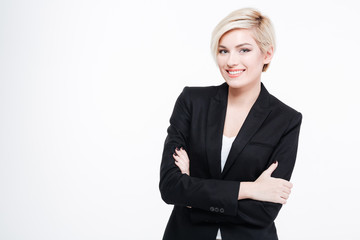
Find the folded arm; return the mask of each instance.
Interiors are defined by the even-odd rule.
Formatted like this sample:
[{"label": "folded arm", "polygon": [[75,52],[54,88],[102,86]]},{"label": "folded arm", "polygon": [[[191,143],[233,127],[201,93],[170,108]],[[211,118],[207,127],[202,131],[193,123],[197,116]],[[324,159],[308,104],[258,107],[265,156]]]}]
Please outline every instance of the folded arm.
[{"label": "folded arm", "polygon": [[272,223],[277,216],[283,204],[285,203],[292,185],[289,181],[295,164],[300,127],[303,116],[299,113],[291,120],[288,127],[270,158],[270,162],[277,162],[277,164],[273,164],[254,182],[240,182],[239,198],[236,216],[230,216],[222,215],[193,208],[191,216],[194,222],[223,222],[239,224],[246,224],[248,223],[259,226],[266,226]]},{"label": "folded arm", "polygon": [[222,214],[226,214],[234,217],[237,213],[237,200],[240,181],[227,181],[215,179],[204,179],[190,176],[181,172],[175,162],[173,156],[176,148],[182,147],[187,148],[188,136],[190,127],[191,109],[188,90],[186,86],[183,91],[177,99],[170,121],[170,125],[167,130],[168,134],[165,140],[160,172],[160,180],[159,187],[162,198],[166,203],[187,206],[191,206],[206,211],[210,211],[215,208],[222,209]]},{"label": "folded arm", "polygon": [[[203,179],[190,176],[181,172],[174,160],[175,149],[182,147],[186,149],[191,120],[191,108],[190,97],[186,87],[177,99],[170,121],[170,124],[164,146],[160,172],[160,181],[159,186],[162,198],[166,203],[187,206],[191,206],[191,217],[193,222],[223,222],[239,224],[251,224],[259,226],[266,226],[274,221],[282,205],[281,203],[276,203],[251,199],[254,195],[242,194],[246,183],[241,185],[239,181],[233,181],[214,179]],[[269,162],[273,162],[277,160],[279,164],[272,174],[272,177],[289,180],[294,166],[296,155],[298,137],[301,121],[301,114],[299,113],[289,124],[288,130],[284,134],[279,144],[273,153]],[[253,185],[253,189],[259,189],[259,185]]]}]

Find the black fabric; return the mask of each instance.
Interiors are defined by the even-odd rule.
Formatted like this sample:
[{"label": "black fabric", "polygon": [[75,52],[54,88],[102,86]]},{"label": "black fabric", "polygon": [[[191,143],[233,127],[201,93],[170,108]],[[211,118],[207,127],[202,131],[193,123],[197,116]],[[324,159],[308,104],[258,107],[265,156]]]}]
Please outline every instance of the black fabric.
[{"label": "black fabric", "polygon": [[[223,170],[221,173],[221,154],[222,138],[226,112],[228,93],[228,86],[225,82],[219,86],[201,87],[185,87],[177,99],[171,116],[164,147],[160,169],[160,178],[159,187],[162,198],[167,204],[173,204],[174,208],[167,224],[163,240],[215,240],[218,229],[220,226],[223,240],[252,239],[278,239],[274,222],[282,205],[268,202],[263,202],[249,199],[237,200],[240,185],[240,181],[255,181],[260,174],[276,160],[280,163],[271,176],[289,180],[295,164],[302,114],[282,102],[270,94],[262,83],[260,93],[235,139]],[[184,147],[190,159],[190,176],[183,174],[175,164],[173,156],[176,147]]]}]

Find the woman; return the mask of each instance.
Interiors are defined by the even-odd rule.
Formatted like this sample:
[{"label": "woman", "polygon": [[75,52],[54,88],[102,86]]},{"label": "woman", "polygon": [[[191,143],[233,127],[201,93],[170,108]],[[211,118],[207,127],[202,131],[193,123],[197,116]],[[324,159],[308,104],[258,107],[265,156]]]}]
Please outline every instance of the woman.
[{"label": "woman", "polygon": [[275,46],[273,29],[270,20],[254,9],[247,8],[235,11],[221,21],[213,32],[211,46],[214,56],[225,82],[219,86],[201,87],[185,87],[176,102],[170,121],[167,137],[165,141],[160,172],[160,190],[163,200],[174,207],[164,234],[163,240],[268,239],[278,239],[274,221],[282,205],[286,203],[293,185],[289,182],[295,163],[299,134],[302,117],[301,113],[286,105],[269,93],[261,81],[261,73],[267,70],[272,58]]}]

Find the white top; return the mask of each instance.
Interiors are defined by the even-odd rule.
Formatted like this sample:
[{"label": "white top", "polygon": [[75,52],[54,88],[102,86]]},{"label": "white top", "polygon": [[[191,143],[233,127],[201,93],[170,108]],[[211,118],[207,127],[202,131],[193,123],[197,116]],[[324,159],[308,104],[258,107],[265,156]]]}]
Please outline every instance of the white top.
[{"label": "white top", "polygon": [[[223,171],[224,166],[228,156],[233,142],[236,136],[230,137],[226,137],[228,136],[223,135],[222,145],[221,154],[221,171]],[[220,229],[219,227],[216,239],[221,239],[221,234]]]}]

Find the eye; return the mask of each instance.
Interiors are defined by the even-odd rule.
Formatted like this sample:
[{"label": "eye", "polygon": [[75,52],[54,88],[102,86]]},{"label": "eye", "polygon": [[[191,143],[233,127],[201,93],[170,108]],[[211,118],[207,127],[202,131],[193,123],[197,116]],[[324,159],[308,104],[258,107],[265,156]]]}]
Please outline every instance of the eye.
[{"label": "eye", "polygon": [[219,50],[219,54],[224,54],[228,52],[227,50],[221,49]]},{"label": "eye", "polygon": [[240,53],[244,53],[249,52],[252,50],[245,48],[244,48],[240,50]]}]

